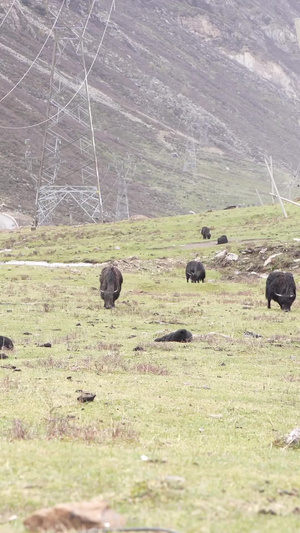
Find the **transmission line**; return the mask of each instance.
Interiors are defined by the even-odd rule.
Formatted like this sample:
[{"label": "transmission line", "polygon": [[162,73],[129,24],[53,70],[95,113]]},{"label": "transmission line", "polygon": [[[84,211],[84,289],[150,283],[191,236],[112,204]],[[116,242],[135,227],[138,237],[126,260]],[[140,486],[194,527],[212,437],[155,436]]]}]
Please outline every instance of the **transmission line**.
[{"label": "transmission line", "polygon": [[0,27],[2,26],[8,16],[10,12],[14,6],[17,0],[13,0],[13,1],[10,7],[7,12],[4,16],[2,20],[1,19]]},{"label": "transmission line", "polygon": [[[99,44],[90,67],[87,72],[82,82],[72,97],[57,113],[38,123],[30,125],[24,126],[4,126],[0,125],[0,129],[11,130],[20,130],[32,128],[45,124],[50,121],[54,119],[69,106],[81,90],[85,84],[98,56],[103,43],[104,38],[108,27],[113,9],[115,9],[115,0],[112,0],[111,6],[109,12],[105,27]],[[65,0],[63,0],[64,5]]]},{"label": "transmission line", "polygon": [[54,28],[55,28],[57,22],[64,6],[65,0],[63,0],[61,6],[50,31],[48,34],[46,39],[37,55],[27,70],[17,83],[14,86],[5,96],[0,99],[0,103],[2,103],[4,99],[6,99],[20,84],[33,67],[40,56],[48,41]]}]

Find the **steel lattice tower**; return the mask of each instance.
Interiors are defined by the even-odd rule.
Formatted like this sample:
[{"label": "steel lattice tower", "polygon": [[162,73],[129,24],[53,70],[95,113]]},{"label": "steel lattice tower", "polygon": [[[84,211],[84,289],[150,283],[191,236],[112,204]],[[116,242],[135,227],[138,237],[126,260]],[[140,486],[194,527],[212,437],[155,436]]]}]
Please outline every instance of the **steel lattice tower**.
[{"label": "steel lattice tower", "polygon": [[183,171],[186,172],[190,172],[195,177],[197,174],[197,164],[196,147],[194,139],[188,139],[186,143],[185,156],[184,155]]},{"label": "steel lattice tower", "polygon": [[[87,13],[78,15],[77,21],[70,26],[68,22],[69,15],[68,0],[64,0],[63,10],[54,31],[54,45],[50,81],[49,95],[47,105],[47,119],[44,135],[41,162],[37,182],[36,200],[34,225],[52,224],[54,211],[60,206],[69,214],[70,219],[75,210],[80,211],[82,219],[92,222],[103,222],[103,210],[98,165],[95,146],[95,142],[84,51],[85,37],[85,32],[95,1],[87,2],[88,6]],[[55,17],[53,10],[49,10],[50,16]]]},{"label": "steel lattice tower", "polygon": [[121,177],[119,178],[117,198],[116,211],[116,220],[118,221],[122,220],[129,219],[130,216],[129,211],[129,204],[128,199],[127,184],[126,179],[125,177]]}]

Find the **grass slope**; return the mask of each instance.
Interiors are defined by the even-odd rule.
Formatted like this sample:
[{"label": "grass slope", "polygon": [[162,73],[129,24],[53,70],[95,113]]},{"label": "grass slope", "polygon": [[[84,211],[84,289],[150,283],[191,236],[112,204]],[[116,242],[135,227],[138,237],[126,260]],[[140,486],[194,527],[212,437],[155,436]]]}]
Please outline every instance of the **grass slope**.
[{"label": "grass slope", "polygon": [[[123,289],[114,311],[105,310],[98,291],[100,266],[53,268],[1,264],[0,271],[2,334],[12,337],[16,347],[7,360],[0,360],[0,385],[2,416],[0,422],[1,455],[0,462],[1,532],[23,532],[22,519],[35,509],[65,501],[87,499],[102,494],[116,510],[126,514],[130,526],[160,526],[190,533],[209,532],[296,531],[299,523],[300,487],[298,472],[298,451],[273,446],[274,439],[299,425],[300,336],[298,300],[294,304],[291,313],[283,313],[275,302],[268,311],[264,296],[265,280],[249,273],[254,263],[257,271],[270,271],[274,264],[264,269],[263,262],[274,246],[283,251],[279,261],[292,267],[298,282],[297,244],[291,240],[297,236],[300,212],[288,207],[289,219],[283,219],[277,205],[263,208],[216,212],[203,215],[75,228],[40,228],[35,232],[21,231],[1,235],[1,249],[12,249],[1,254],[6,261],[13,258],[60,261],[73,261],[118,259],[124,276]],[[219,248],[212,241],[200,247],[199,230],[204,222],[214,228],[213,237],[226,232],[232,241],[228,247],[235,251],[250,249],[245,239],[251,239],[252,252],[241,254],[234,267],[218,268],[213,258]],[[208,268],[205,284],[186,284],[183,265],[198,252]],[[152,342],[158,335],[186,326],[195,336],[194,342],[186,344]],[[93,404],[83,405],[76,402],[79,388],[97,394]],[[17,515],[18,519],[8,524],[10,515]],[[261,337],[246,336],[245,331],[253,332]],[[51,349],[41,346],[47,342],[53,343]],[[15,365],[18,372],[4,365]],[[140,460],[145,454],[149,461]]]}]

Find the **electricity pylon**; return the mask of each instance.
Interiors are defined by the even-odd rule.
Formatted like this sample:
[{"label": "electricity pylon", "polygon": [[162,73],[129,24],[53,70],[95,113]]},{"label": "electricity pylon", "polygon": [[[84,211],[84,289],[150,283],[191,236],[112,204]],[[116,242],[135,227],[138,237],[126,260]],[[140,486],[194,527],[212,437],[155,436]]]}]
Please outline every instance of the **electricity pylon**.
[{"label": "electricity pylon", "polygon": [[[96,152],[95,141],[87,75],[84,46],[86,42],[85,32],[95,1],[89,2],[89,8],[85,16],[81,13],[76,22],[71,25],[69,21],[69,4],[68,0],[64,0],[63,10],[54,30],[54,44],[50,77],[50,84],[47,105],[47,118],[44,134],[41,161],[37,181],[34,225],[52,224],[53,216],[58,207],[64,208],[64,213],[73,209],[81,210],[84,219],[91,222],[103,222],[103,211],[98,164]],[[49,9],[50,16],[55,17],[56,13]]]}]

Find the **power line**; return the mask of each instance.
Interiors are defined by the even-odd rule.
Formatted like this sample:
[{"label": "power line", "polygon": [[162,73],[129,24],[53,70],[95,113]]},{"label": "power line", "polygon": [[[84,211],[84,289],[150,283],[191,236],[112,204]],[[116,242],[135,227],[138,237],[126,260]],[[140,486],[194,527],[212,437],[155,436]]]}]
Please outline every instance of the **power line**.
[{"label": "power line", "polygon": [[57,113],[38,123],[32,125],[24,126],[4,126],[0,125],[0,129],[11,130],[20,130],[32,128],[45,124],[50,121],[54,119],[66,109],[70,105],[77,95],[81,90],[86,82],[89,75],[99,54],[110,20],[113,9],[115,9],[115,0],[112,0],[111,6],[109,12],[105,27],[99,44],[92,62],[90,67],[87,72],[85,77],[82,82],[73,96]]},{"label": "power line", "polygon": [[1,21],[0,26],[1,27],[5,21],[17,0],[13,0],[13,1],[11,5],[6,14]]},{"label": "power line", "polygon": [[51,29],[47,36],[47,37],[37,55],[27,70],[17,83],[14,86],[5,96],[0,99],[0,103],[2,103],[4,99],[6,99],[20,84],[33,67],[40,56],[48,41],[54,28],[55,28],[56,24],[64,6],[65,0],[62,0],[62,3],[58,13],[55,19]]}]

